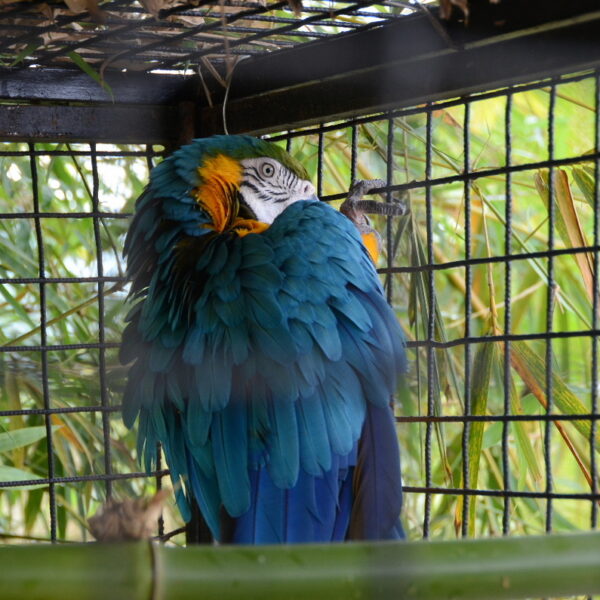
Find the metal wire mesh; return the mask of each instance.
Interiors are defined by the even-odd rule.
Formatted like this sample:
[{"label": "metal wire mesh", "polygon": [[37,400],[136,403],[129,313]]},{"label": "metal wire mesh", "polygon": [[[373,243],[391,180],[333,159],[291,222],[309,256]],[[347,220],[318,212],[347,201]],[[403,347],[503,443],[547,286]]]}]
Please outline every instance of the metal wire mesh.
[{"label": "metal wire mesh", "polygon": [[[597,461],[599,292],[595,267],[600,249],[598,75],[586,73],[270,136],[308,166],[323,200],[335,203],[343,199],[352,180],[377,177],[385,180],[384,201],[401,196],[412,211],[402,218],[373,217],[383,237],[383,258],[378,268],[407,335],[412,370],[398,396],[398,430],[403,450],[407,523],[411,538],[526,533],[596,527],[598,519]],[[124,374],[116,360],[125,286],[118,258],[132,201],[141,189],[153,161],[163,150],[152,147],[8,143],[0,151],[4,176],[0,218],[0,284],[3,296],[1,424],[6,428],[20,424],[45,428],[35,451],[0,455],[0,464],[32,473],[29,479],[0,470],[3,507],[17,506],[28,489],[21,517],[3,519],[4,534],[44,536],[44,526],[50,540],[80,538],[84,529],[68,512],[84,515],[107,496],[140,495],[158,487],[166,469],[147,476],[138,470],[132,457],[133,437],[119,424],[119,393]],[[181,524],[168,515],[166,531]],[[31,526],[39,514],[45,525]]]},{"label": "metal wire mesh", "polygon": [[[13,465],[0,476],[0,489],[47,490],[47,532],[50,540],[84,536],[86,531],[68,531],[66,508],[79,503],[68,496],[73,493],[87,497],[78,510],[112,496],[114,481],[147,480],[132,461],[128,472],[123,472],[123,448],[118,449],[119,407],[120,401],[109,380],[119,366],[116,357],[123,320],[122,306],[126,285],[120,262],[120,249],[132,201],[125,204],[125,197],[140,191],[156,156],[164,154],[160,148],[28,143],[3,145],[0,155],[4,174],[0,231],[3,309],[3,331],[0,358],[3,393],[0,416],[8,448],[23,452],[16,429],[34,428],[43,422],[46,442],[24,460],[4,451],[4,462]],[[32,528],[5,513],[3,533],[10,537]],[[153,475],[158,489],[166,472],[159,468]],[[13,506],[16,496],[5,497],[5,509]],[[126,172],[138,183],[121,180]],[[38,536],[43,535],[44,526],[34,529]],[[96,484],[105,489],[96,497]],[[115,470],[112,459],[115,454],[119,466]],[[17,470],[20,462],[32,463]],[[120,494],[136,493],[133,488]],[[19,301],[19,311],[12,312]]]},{"label": "metal wire mesh", "polygon": [[398,18],[415,10],[406,3],[385,0],[378,2],[338,0],[331,2],[307,0],[296,18],[286,2],[243,2],[232,0],[216,3],[185,3],[161,2],[140,4],[122,0],[101,4],[97,11],[74,13],[63,3],[45,3],[34,1],[3,4],[0,10],[0,56],[4,56],[7,66],[64,66],[73,60],[72,52],[84,60],[101,68],[151,71],[180,70],[191,64],[199,64],[209,69],[221,66],[228,60],[257,55],[348,32],[363,30]]},{"label": "metal wire mesh", "polygon": [[[323,170],[323,147],[344,154],[344,145],[351,144],[349,178],[356,179],[359,153],[363,176],[387,179],[386,197],[404,195],[413,213],[407,217],[377,222],[384,235],[385,259],[379,266],[390,299],[407,331],[412,360],[408,393],[400,393],[397,420],[404,451],[405,489],[408,496],[408,516],[413,536],[477,535],[523,533],[597,527],[598,504],[597,461],[598,378],[598,285],[594,267],[598,253],[598,196],[596,180],[598,152],[598,76],[586,74],[554,79],[276,136],[306,160],[315,151],[319,190],[324,200],[335,202],[343,197],[344,184]],[[500,131],[487,132],[485,142],[474,128],[487,110]],[[526,139],[522,131],[523,120],[535,121],[538,140]],[[582,120],[576,127],[566,106],[578,101]],[[536,454],[535,462],[524,468],[522,460],[529,444]],[[586,131],[584,139],[575,144],[567,128]],[[448,155],[444,135],[453,135],[456,154]],[[584,300],[585,316],[570,302],[573,294]],[[536,271],[534,290],[522,282],[531,279],[530,268]],[[484,380],[488,389],[482,392],[482,366],[492,371]],[[484,155],[494,145],[495,164]],[[588,267],[582,267],[583,255],[589,257]],[[532,517],[530,511],[543,515],[543,519]],[[587,276],[587,290],[579,286]]]}]

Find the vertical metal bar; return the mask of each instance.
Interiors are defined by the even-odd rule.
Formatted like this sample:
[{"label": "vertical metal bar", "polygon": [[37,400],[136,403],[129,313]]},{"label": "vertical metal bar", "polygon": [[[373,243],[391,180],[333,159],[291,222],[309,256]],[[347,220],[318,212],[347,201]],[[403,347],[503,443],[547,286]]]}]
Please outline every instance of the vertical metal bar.
[{"label": "vertical metal bar", "polygon": [[152,146],[152,145],[147,144],[149,145],[146,145],[146,153],[145,151],[146,158],[146,162],[148,170],[151,171],[154,165],[153,164],[153,158],[154,154]]},{"label": "vertical metal bar", "polygon": [[[600,176],[600,162],[597,157],[594,163],[594,222],[593,226],[594,262],[592,317],[592,329],[597,332],[599,325],[600,297],[599,283],[600,275],[599,263],[600,255],[598,249],[600,242],[600,186],[598,180]],[[592,348],[591,375],[591,412],[593,416],[590,429],[590,471],[592,479],[591,494],[598,495],[598,480],[596,450],[597,422],[596,416],[598,412],[598,387],[599,383],[598,372],[598,335],[593,335],[591,339]],[[595,141],[594,145],[596,154],[600,151],[600,74],[595,72]],[[598,502],[594,499],[591,503],[591,528],[595,529],[598,525]]]},{"label": "vertical metal bar", "polygon": [[[465,260],[470,262],[471,256],[471,194],[469,174],[470,170],[470,102],[466,101],[464,107],[463,142],[464,166],[464,202],[465,238],[464,242],[465,248]],[[464,335],[465,339],[464,352],[464,414],[467,418],[471,413],[471,347],[468,341],[471,335],[471,321],[472,305],[471,301],[472,273],[471,265],[467,264],[465,268],[465,322]],[[469,447],[471,423],[466,419],[463,425],[462,450],[463,484],[465,489],[470,489]],[[464,494],[463,498],[462,521],[461,532],[463,536],[468,536],[469,521],[470,495]]]},{"label": "vertical metal bar", "polygon": [[286,151],[289,153],[291,149],[291,141],[292,139],[290,135],[289,136],[290,132],[288,130],[288,134],[286,138]]},{"label": "vertical metal bar", "polygon": [[[428,272],[428,301],[427,364],[427,416],[433,416],[435,411],[435,396],[434,389],[435,367],[435,351],[433,345],[435,334],[435,289],[434,272],[432,268]],[[427,234],[427,261],[431,266],[434,262],[433,241],[432,197],[431,186],[432,148],[432,108],[428,105],[426,127],[426,156],[425,179],[426,226]],[[432,466],[431,461],[433,424],[429,419],[426,424],[425,449],[425,484],[428,489],[432,487]],[[424,538],[429,538],[432,494],[427,491],[425,498],[423,533]]]},{"label": "vertical metal bar", "polygon": [[[392,217],[386,217],[386,253],[387,257],[386,266],[387,271],[386,280],[386,295],[388,303],[392,305],[393,295],[393,284],[394,278],[391,272],[393,257],[393,242]],[[393,118],[388,118],[388,128],[386,148],[386,187],[391,186],[393,181],[394,157],[394,122]],[[391,191],[386,191],[386,202],[391,202]]]},{"label": "vertical metal bar", "polygon": [[[162,470],[162,458],[161,447],[160,443],[157,443],[156,456],[156,469],[159,474]],[[158,519],[157,526],[158,532],[158,536],[164,536],[164,519],[162,509]],[[162,475],[157,474],[156,479],[156,486],[158,492],[162,489]]]},{"label": "vertical metal bar", "polygon": [[351,130],[351,158],[350,173],[351,185],[353,185],[357,178],[357,172],[358,150],[358,129],[356,124],[353,124]]},{"label": "vertical metal bar", "polygon": [[323,180],[323,161],[324,139],[324,134],[321,125],[318,135],[318,151],[317,174],[317,195],[319,198],[322,196]]},{"label": "vertical metal bar", "polygon": [[[545,423],[545,436],[544,451],[547,501],[546,506],[546,531],[550,532],[552,528],[553,511],[552,496],[553,487],[552,464],[552,422],[549,418]],[[554,247],[555,203],[555,170],[552,163],[549,168],[548,179],[548,250],[552,251]],[[551,334],[553,327],[553,306],[555,298],[554,263],[554,257],[550,255],[548,259],[548,267],[546,325],[546,332]],[[546,340],[546,351],[545,356],[546,378],[545,383],[547,403],[546,413],[550,415],[553,410],[553,378],[552,355],[552,340],[549,336]],[[554,158],[554,127],[555,123],[554,116],[556,100],[556,85],[553,81],[550,90],[548,125],[548,157],[551,162]]]},{"label": "vertical metal bar", "polygon": [[[51,407],[51,402],[49,386],[49,381],[47,348],[47,310],[45,281],[45,254],[41,218],[37,215],[34,219],[36,239],[38,250],[38,258],[40,305],[40,327],[42,386],[44,409],[50,411]],[[57,509],[55,483],[55,469],[53,435],[51,414],[47,411],[45,418],[47,453],[48,477],[50,481],[48,488],[49,500],[50,539],[53,543],[57,541]],[[33,143],[28,143],[30,163],[34,214],[40,214],[40,209],[37,162],[35,154],[35,147]]]},{"label": "vertical metal bar", "polygon": [[[110,415],[107,409],[109,405],[109,399],[107,390],[105,349],[103,346],[105,342],[105,312],[104,283],[100,280],[104,277],[103,258],[103,252],[100,227],[100,220],[97,215],[100,211],[99,202],[99,181],[96,145],[93,141],[90,145],[92,172],[92,210],[95,215],[93,219],[98,281],[97,285],[98,307],[98,325],[99,329],[98,340],[100,344],[99,357],[100,402],[103,408],[102,417],[104,464],[104,470],[107,475],[112,474],[110,427]],[[105,482],[107,500],[112,494],[112,481],[109,477]]]},{"label": "vertical metal bar", "polygon": [[[509,438],[509,421],[505,419],[502,425],[502,462],[503,484],[506,494],[504,498],[502,529],[504,535],[509,534],[510,524],[510,498],[508,494],[510,489]],[[504,417],[508,417],[511,412],[511,347],[510,342],[507,338],[504,342],[504,353],[503,370],[504,390],[503,413]],[[512,229],[512,179],[511,172],[507,171],[506,175],[505,204],[505,255],[510,257],[511,251]],[[504,321],[504,336],[510,335],[511,329],[511,299],[512,263],[508,259],[505,264],[505,283],[504,304],[505,308]],[[506,95],[505,122],[505,165],[508,170],[511,164],[512,138],[512,91]]]}]

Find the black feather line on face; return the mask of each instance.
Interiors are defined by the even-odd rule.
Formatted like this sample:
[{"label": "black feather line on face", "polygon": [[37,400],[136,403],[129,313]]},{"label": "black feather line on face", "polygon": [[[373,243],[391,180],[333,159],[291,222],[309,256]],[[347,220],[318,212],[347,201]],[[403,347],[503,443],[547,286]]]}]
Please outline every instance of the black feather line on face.
[{"label": "black feather line on face", "polygon": [[238,209],[238,217],[245,219],[257,220],[257,216],[247,203],[245,201],[242,193],[238,189],[236,190]]}]

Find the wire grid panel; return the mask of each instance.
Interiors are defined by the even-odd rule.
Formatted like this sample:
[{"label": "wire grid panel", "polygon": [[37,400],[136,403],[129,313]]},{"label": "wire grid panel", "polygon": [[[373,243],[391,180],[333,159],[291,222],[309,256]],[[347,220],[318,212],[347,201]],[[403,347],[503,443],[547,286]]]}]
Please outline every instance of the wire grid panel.
[{"label": "wire grid panel", "polygon": [[154,480],[141,472],[134,456],[135,439],[122,428],[119,408],[123,377],[117,355],[123,325],[126,284],[120,254],[132,203],[143,188],[154,160],[162,153],[159,148],[79,144],[4,144],[0,145],[2,184],[0,188],[0,291],[2,296],[0,358],[0,437],[0,534],[8,538],[87,539],[85,521],[107,497],[138,497],[161,485],[162,470],[153,474]]},{"label": "wire grid panel", "polygon": [[397,421],[403,456],[404,486],[407,498],[405,516],[411,538],[535,533],[584,529],[597,526],[599,493],[597,475],[598,429],[598,283],[594,267],[598,256],[598,77],[587,74],[566,77],[289,133],[273,137],[314,170],[321,199],[338,203],[353,180],[379,178],[387,182],[383,196],[406,202],[411,214],[401,218],[374,217],[375,226],[383,235],[384,253],[379,265],[388,296],[406,330],[411,368],[398,396]]},{"label": "wire grid panel", "polygon": [[[598,312],[599,296],[595,268],[599,249],[597,75],[582,74],[273,136],[314,173],[319,195],[335,205],[344,198],[352,180],[380,178],[387,182],[383,199],[400,198],[411,210],[406,218],[373,217],[384,241],[380,269],[387,295],[406,331],[411,368],[398,394],[398,430],[402,447],[406,506],[404,518],[411,538],[447,538],[461,535],[526,534],[583,529],[597,526]],[[106,497],[137,497],[155,491],[166,472],[141,473],[135,459],[135,434],[124,429],[118,411],[125,374],[116,357],[123,324],[125,287],[120,256],[129,211],[161,149],[77,144],[6,144],[0,149],[2,188],[0,193],[1,389],[0,424],[10,434],[0,439],[0,521],[2,535],[57,539],[86,539],[85,520]],[[167,533],[181,525],[171,503],[165,513]]]},{"label": "wire grid panel", "polygon": [[378,2],[342,0],[326,1],[306,0],[296,17],[287,2],[244,2],[237,0],[201,3],[169,2],[140,3],[122,0],[103,3],[93,11],[76,11],[76,3],[44,3],[33,0],[4,3],[0,9],[0,58],[4,58],[7,66],[60,66],[81,60],[108,69],[130,69],[148,71],[182,70],[193,64],[199,64],[210,70],[234,59],[261,54],[349,32],[361,30],[400,18],[417,10],[407,3],[388,0]]}]

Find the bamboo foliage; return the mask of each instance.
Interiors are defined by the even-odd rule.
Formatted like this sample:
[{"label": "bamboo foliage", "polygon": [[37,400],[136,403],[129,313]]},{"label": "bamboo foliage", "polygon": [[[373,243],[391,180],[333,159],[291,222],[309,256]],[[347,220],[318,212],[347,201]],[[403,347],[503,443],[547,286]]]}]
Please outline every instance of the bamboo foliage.
[{"label": "bamboo foliage", "polygon": [[[464,266],[434,270],[434,296],[430,304],[425,188],[413,185],[425,178],[427,115],[418,112],[393,119],[392,170],[388,173],[388,118],[357,124],[356,178],[390,180],[394,186],[409,185],[401,194],[411,213],[390,223],[377,216],[372,221],[384,237],[381,265],[410,266],[412,272],[386,274],[384,280],[409,342],[420,344],[409,351],[410,370],[398,395],[397,415],[451,417],[455,421],[435,422],[431,439],[431,482],[434,487],[450,488],[462,485],[464,396],[466,387],[465,352],[461,343],[468,318],[471,336],[503,335],[506,310],[510,310],[511,334],[525,335],[545,332],[548,260],[525,255],[548,250],[547,176],[536,168],[512,173],[512,232],[509,249],[505,248],[506,176],[494,174],[471,181],[471,257],[478,259],[517,253],[526,257],[511,261],[511,294],[506,305],[504,263],[471,266],[470,286]],[[584,157],[577,165],[555,169],[556,248],[567,251],[592,243],[595,199],[595,170],[585,153],[592,149],[593,80],[558,85],[556,108],[556,157]],[[469,488],[536,493],[545,490],[544,429],[540,421],[473,422],[468,445]],[[19,469],[31,480],[48,476],[45,436],[22,440],[20,431],[29,429],[34,437],[46,427],[42,415],[21,412],[44,407],[40,354],[34,351],[0,352],[0,409],[13,411],[14,416],[0,418],[0,436],[8,433],[23,444],[4,449],[0,438],[0,482]],[[46,284],[48,343],[79,344],[98,341],[98,291],[96,283],[69,284]],[[103,423],[99,414],[72,412],[53,416],[56,476],[89,476],[103,472]],[[585,331],[591,327],[594,264],[587,252],[554,257],[555,299],[551,318],[555,331]],[[95,239],[91,219],[42,219],[47,277],[94,276],[97,272]],[[39,156],[40,211],[83,212],[92,210],[92,167],[88,156]],[[61,410],[100,404],[99,351],[78,349],[47,353],[50,405]],[[558,414],[589,414],[591,407],[590,337],[553,339],[553,410]],[[510,343],[509,413],[534,419],[546,413],[545,344],[539,340]],[[589,419],[554,424],[550,451],[557,492],[589,493],[592,469]],[[433,260],[439,265],[465,260],[465,185],[462,181],[431,186]],[[511,164],[519,165],[547,160],[548,90],[541,89],[513,94]],[[38,284],[1,283],[0,288],[0,346],[40,344],[40,301]],[[505,166],[505,101],[502,97],[471,102],[469,169],[473,172]],[[0,536],[48,537],[48,488],[34,485],[26,489],[0,488]],[[472,344],[471,413],[494,417],[504,413],[504,344]],[[149,176],[145,157],[99,158],[101,209],[129,212]],[[460,177],[464,170],[464,107],[450,106],[432,112],[432,178]],[[59,538],[71,540],[88,540],[86,521],[106,497],[105,482],[87,481],[57,485]],[[1,220],[0,225],[0,279],[38,277],[38,248],[32,219]],[[343,194],[351,185],[351,128],[342,126],[324,132],[323,195]],[[28,156],[0,156],[0,213],[32,211],[31,178]],[[405,485],[421,487],[426,479],[426,424],[414,422],[398,424]],[[108,418],[112,471],[119,473],[137,472],[134,433],[125,430],[116,411]],[[524,497],[510,500],[508,529],[517,535],[543,532],[545,500]],[[482,496],[470,500],[469,534],[488,535],[502,532],[503,499]],[[126,219],[104,219],[100,230],[105,275],[118,277],[123,273],[120,252],[127,226]],[[454,538],[462,500],[455,494],[433,494],[430,537]],[[123,325],[126,286],[119,282],[104,284],[105,341],[118,343]],[[555,529],[568,532],[589,528],[591,502],[568,500],[554,503]],[[318,134],[293,137],[290,150],[315,175],[318,164]],[[108,394],[112,406],[119,405],[125,374],[114,349],[106,350]],[[424,511],[421,493],[407,493],[404,519],[411,539],[422,536]],[[156,491],[152,479],[136,478],[112,482],[116,498],[140,497]],[[426,341],[431,310],[437,347],[433,351],[432,379],[429,390]],[[88,145],[38,144],[36,149],[89,151]],[[167,530],[182,525],[172,503],[166,503]],[[508,482],[504,481],[502,442],[505,431],[508,444]],[[24,151],[26,144],[4,144],[4,150]],[[467,316],[464,303],[468,293],[473,311]]]}]

